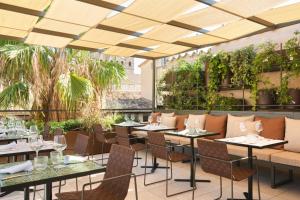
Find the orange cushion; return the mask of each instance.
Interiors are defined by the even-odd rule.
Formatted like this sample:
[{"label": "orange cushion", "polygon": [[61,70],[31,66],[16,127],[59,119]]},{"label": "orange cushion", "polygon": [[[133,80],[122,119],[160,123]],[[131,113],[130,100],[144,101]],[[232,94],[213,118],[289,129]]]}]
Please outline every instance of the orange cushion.
[{"label": "orange cushion", "polygon": [[[268,118],[256,116],[255,119],[257,121],[261,121],[262,125],[262,129],[263,129],[260,135],[263,137],[272,139],[276,139],[283,140],[285,135],[285,118],[283,117]],[[280,145],[273,148],[279,149],[283,149],[283,145]]]},{"label": "orange cushion", "polygon": [[185,119],[187,119],[189,115],[176,115],[176,127],[178,131],[184,130],[185,129],[185,125],[184,123]]},{"label": "orange cushion", "polygon": [[205,130],[207,130],[209,132],[214,132],[219,133],[219,135],[207,137],[209,139],[214,139],[225,138],[226,132],[227,119],[227,115],[218,115],[220,116],[212,115],[207,115],[206,117],[205,126]]}]

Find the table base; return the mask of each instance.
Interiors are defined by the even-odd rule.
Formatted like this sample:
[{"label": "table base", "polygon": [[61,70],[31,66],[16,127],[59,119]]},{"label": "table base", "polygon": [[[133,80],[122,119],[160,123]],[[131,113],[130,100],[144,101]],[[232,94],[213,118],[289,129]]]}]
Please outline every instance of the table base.
[{"label": "table base", "polygon": [[[244,192],[243,195],[244,193],[245,198],[237,198],[231,199],[233,198],[227,198],[227,200],[250,200],[249,198],[248,197],[248,192]],[[255,200],[256,199],[251,199],[251,200]]]},{"label": "table base", "polygon": [[155,165],[147,166],[141,166],[141,168],[151,168],[151,173],[154,173],[156,169],[168,169],[171,167],[159,166],[159,165],[157,162]]}]

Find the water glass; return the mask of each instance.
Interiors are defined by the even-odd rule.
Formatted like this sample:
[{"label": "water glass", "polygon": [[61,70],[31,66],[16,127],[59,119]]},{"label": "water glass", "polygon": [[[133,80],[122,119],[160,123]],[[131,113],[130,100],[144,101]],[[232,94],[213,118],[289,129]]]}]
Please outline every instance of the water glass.
[{"label": "water glass", "polygon": [[30,133],[33,134],[38,134],[38,129],[36,125],[31,125],[30,128]]},{"label": "water glass", "polygon": [[56,151],[52,151],[51,153],[50,151],[50,158],[51,162],[54,166],[60,164],[61,164],[62,160],[62,157],[60,153]]},{"label": "water glass", "polygon": [[48,164],[48,156],[38,156],[34,158],[34,169],[37,170],[45,170],[47,168]]},{"label": "water glass", "polygon": [[61,157],[62,156],[62,152],[66,149],[67,145],[66,139],[64,135],[55,135],[54,138],[54,142],[53,147],[56,151],[60,153]]},{"label": "water glass", "polygon": [[149,124],[151,125],[153,121],[153,119],[152,115],[149,115],[148,120]]},{"label": "water glass", "polygon": [[127,114],[126,115],[125,113],[124,118],[127,123],[129,120],[129,118]]},{"label": "water glass", "polygon": [[130,117],[131,121],[134,121],[135,119],[135,115],[133,114],[132,113]]},{"label": "water glass", "polygon": [[27,143],[27,140],[25,139],[18,139],[17,142],[18,145],[23,145]]}]

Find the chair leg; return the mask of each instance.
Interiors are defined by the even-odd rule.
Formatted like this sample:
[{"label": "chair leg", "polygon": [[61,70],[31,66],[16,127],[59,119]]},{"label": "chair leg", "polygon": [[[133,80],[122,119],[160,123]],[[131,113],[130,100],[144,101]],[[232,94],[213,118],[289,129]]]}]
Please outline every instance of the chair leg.
[{"label": "chair leg", "polygon": [[134,179],[135,193],[136,200],[138,200],[138,195],[137,186],[137,182],[136,177],[137,176],[133,175]]},{"label": "chair leg", "polygon": [[90,190],[92,190],[92,182],[91,175],[89,175],[89,180],[90,186]]},{"label": "chair leg", "polygon": [[231,199],[233,200],[234,198],[233,184],[233,178],[231,178]]},{"label": "chair leg", "polygon": [[60,183],[63,181],[59,181],[59,187],[58,191],[59,195],[61,192],[61,188],[62,184]]},{"label": "chair leg", "polygon": [[222,178],[220,175],[220,182],[219,180],[220,184],[220,192],[219,197],[218,197],[214,200],[220,200],[222,197],[222,190],[223,192],[222,187]]},{"label": "chair leg", "polygon": [[33,194],[33,200],[35,200],[36,192],[36,186],[34,186],[34,187],[33,191],[34,189]]},{"label": "chair leg", "polygon": [[76,190],[78,193],[78,178],[75,178],[76,184]]},{"label": "chair leg", "polygon": [[261,194],[260,189],[260,185],[259,172],[257,167],[257,173],[256,171],[257,175],[257,180],[258,194],[258,199],[261,200]]}]

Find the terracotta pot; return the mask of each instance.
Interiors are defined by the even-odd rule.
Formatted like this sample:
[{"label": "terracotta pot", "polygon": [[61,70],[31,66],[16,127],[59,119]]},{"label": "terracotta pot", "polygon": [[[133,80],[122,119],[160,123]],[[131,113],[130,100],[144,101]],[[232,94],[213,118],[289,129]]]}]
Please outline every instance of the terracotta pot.
[{"label": "terracotta pot", "polygon": [[294,89],[292,88],[288,90],[288,95],[290,96],[292,100],[290,101],[292,101],[291,105],[286,105],[286,108],[289,109],[299,109],[300,107],[298,107],[300,104],[300,89]]},{"label": "terracotta pot", "polygon": [[274,105],[275,103],[275,91],[273,90],[261,90],[258,92],[258,96],[257,105],[260,109],[267,109],[272,107],[266,105]]}]

